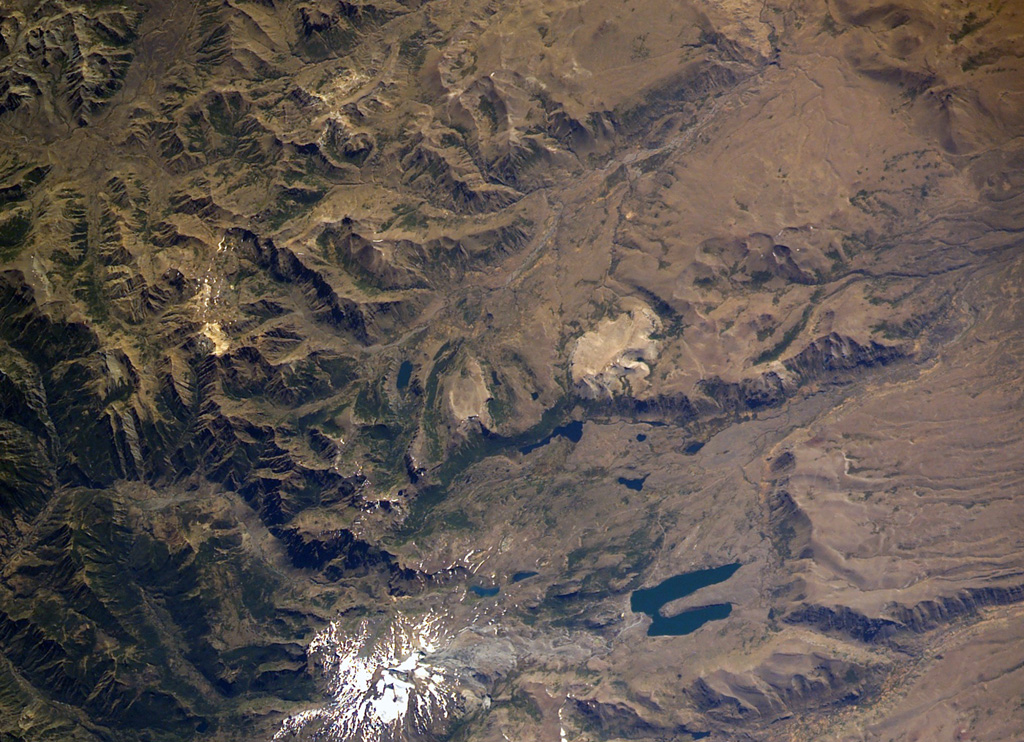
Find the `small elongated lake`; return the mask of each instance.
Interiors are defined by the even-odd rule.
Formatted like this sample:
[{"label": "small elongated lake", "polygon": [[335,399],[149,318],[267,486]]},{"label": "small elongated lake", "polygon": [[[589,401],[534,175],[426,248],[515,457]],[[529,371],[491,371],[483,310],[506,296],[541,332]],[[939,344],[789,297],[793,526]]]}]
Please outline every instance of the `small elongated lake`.
[{"label": "small elongated lake", "polygon": [[728,603],[703,606],[669,617],[662,616],[660,610],[665,604],[687,596],[701,589],[727,580],[740,568],[740,562],[686,573],[669,578],[653,587],[634,591],[630,600],[632,612],[642,612],[651,617],[652,623],[647,632],[649,636],[682,635],[691,633],[709,621],[724,619],[731,613],[732,606]]},{"label": "small elongated lake", "polygon": [[414,369],[413,365],[410,361],[406,360],[401,363],[399,369],[396,384],[397,389],[400,391],[404,390],[408,385],[410,381],[412,373]]}]

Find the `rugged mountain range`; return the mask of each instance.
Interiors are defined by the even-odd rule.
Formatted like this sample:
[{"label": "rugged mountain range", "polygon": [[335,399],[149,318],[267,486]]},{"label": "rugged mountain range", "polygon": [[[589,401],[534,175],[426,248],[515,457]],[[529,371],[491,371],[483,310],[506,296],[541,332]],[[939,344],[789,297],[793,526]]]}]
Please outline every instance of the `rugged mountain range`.
[{"label": "rugged mountain range", "polygon": [[[1024,8],[1010,0],[567,0],[556,2],[269,0],[8,0],[0,11],[0,735],[2,740],[255,740],[295,734],[324,739],[606,740],[1015,739],[1024,727],[1024,495]],[[650,636],[629,595],[673,575],[738,562],[734,577],[666,604],[663,616],[706,605],[731,605],[729,615],[682,636]],[[365,726],[331,722],[340,679],[359,677],[376,720],[390,718],[381,699],[436,692],[423,717]],[[350,638],[387,635],[390,648],[360,653]],[[444,645],[411,629],[426,614]]]}]

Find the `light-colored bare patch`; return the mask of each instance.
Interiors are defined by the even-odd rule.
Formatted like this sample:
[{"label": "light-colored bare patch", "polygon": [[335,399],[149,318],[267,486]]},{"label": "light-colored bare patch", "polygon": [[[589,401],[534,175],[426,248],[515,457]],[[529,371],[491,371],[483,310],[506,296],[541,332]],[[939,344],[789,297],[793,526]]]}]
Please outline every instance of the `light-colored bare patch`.
[{"label": "light-colored bare patch", "polygon": [[213,354],[219,356],[227,352],[230,348],[230,341],[218,322],[206,322],[202,328],[203,335],[213,343]]},{"label": "light-colored bare patch", "polygon": [[572,377],[577,389],[587,397],[608,397],[621,393],[635,393],[645,386],[650,370],[649,364],[657,358],[658,342],[650,336],[661,327],[660,322],[652,310],[640,302],[635,302],[629,310],[615,318],[603,320],[595,329],[584,334],[578,339],[572,355]]},{"label": "light-colored bare patch", "polygon": [[476,419],[487,428],[493,424],[486,404],[492,397],[479,362],[474,358],[466,362],[461,372],[449,382],[447,398],[450,415],[458,424]]}]

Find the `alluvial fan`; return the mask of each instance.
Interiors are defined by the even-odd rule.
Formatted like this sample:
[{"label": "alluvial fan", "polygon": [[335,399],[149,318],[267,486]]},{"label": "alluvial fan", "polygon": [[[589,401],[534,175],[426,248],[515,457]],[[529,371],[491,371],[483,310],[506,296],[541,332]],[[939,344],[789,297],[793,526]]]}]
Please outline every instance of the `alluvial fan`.
[{"label": "alluvial fan", "polygon": [[433,663],[431,658],[447,646],[450,638],[442,624],[442,616],[432,612],[418,621],[398,616],[380,633],[373,632],[365,620],[354,634],[346,635],[338,622],[333,622],[311,642],[307,652],[326,680],[331,701],[325,705],[303,711],[286,719],[274,740],[300,736],[320,740],[362,740],[366,742],[390,742],[429,732],[443,725],[457,708],[458,682],[451,672]]}]

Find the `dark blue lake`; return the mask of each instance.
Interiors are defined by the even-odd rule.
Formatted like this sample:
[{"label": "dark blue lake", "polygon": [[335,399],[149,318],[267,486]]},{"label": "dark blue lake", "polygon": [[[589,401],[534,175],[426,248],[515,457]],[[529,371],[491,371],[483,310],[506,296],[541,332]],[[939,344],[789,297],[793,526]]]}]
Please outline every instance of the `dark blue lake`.
[{"label": "dark blue lake", "polygon": [[619,477],[617,481],[622,485],[633,491],[642,491],[647,476],[639,478],[631,478]]},{"label": "dark blue lake", "polygon": [[516,572],[512,577],[512,582],[518,582],[529,578],[537,575],[540,573],[533,571],[522,571],[520,572]]},{"label": "dark blue lake", "polygon": [[475,585],[470,587],[470,590],[479,597],[492,597],[498,594],[500,590],[500,586],[487,587],[477,586]]},{"label": "dark blue lake", "polygon": [[634,591],[631,597],[631,610],[644,613],[653,619],[648,631],[648,636],[681,635],[691,633],[708,621],[724,619],[731,613],[731,604],[716,604],[693,609],[671,617],[661,616],[660,609],[667,603],[687,596],[703,588],[723,582],[731,577],[740,568],[739,562],[718,567],[685,573],[669,578],[653,587]]},{"label": "dark blue lake", "polygon": [[724,619],[730,615],[732,608],[730,603],[710,605],[688,610],[668,618],[656,616],[648,631],[648,636],[676,636],[689,634],[711,621]]},{"label": "dark blue lake", "polygon": [[555,428],[548,436],[534,443],[524,446],[519,449],[522,454],[527,454],[551,442],[554,437],[564,437],[574,443],[578,442],[582,439],[583,425],[582,421],[573,421]]},{"label": "dark blue lake", "polygon": [[410,361],[406,360],[402,362],[399,368],[396,384],[398,390],[400,391],[408,386],[414,366]]}]

